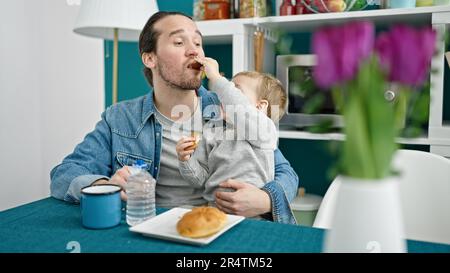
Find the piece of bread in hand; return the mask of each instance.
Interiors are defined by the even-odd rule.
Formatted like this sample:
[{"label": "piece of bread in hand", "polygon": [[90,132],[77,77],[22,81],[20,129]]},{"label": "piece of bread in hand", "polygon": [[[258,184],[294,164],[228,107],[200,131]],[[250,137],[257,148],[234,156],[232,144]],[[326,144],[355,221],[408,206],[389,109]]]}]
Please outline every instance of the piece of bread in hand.
[{"label": "piece of bread in hand", "polygon": [[185,151],[196,149],[200,140],[200,133],[193,131],[191,131],[191,135],[194,139],[195,138],[194,144],[184,149],[187,150]]},{"label": "piece of bread in hand", "polygon": [[216,233],[222,229],[226,225],[227,221],[227,216],[225,213],[214,207],[197,207],[186,213],[182,217],[178,222],[176,227],[178,232],[181,236],[193,238],[200,238],[207,237]]}]

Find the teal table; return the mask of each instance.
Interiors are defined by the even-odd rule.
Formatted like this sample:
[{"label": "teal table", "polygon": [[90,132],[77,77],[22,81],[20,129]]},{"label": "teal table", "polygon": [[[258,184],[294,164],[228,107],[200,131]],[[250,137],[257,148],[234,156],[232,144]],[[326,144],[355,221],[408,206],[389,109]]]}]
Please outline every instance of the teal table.
[{"label": "teal table", "polygon": [[[114,228],[103,230],[90,230],[82,227],[79,205],[73,205],[51,198],[46,198],[23,206],[0,212],[0,252],[70,252],[71,245],[79,245],[81,252],[155,252],[163,253],[179,252],[252,253],[296,253],[307,252],[314,253],[321,252],[324,233],[321,229],[290,225],[247,219],[225,233],[207,246],[193,246],[145,237],[141,235],[130,232],[123,218],[121,224]],[[414,241],[408,241],[408,252],[450,252],[450,245],[446,245]]]}]

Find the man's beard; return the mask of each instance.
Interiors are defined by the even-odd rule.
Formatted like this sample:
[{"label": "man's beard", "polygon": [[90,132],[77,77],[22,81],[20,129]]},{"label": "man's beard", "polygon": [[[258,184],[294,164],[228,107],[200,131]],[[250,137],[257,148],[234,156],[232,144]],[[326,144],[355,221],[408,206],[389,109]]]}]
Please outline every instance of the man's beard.
[{"label": "man's beard", "polygon": [[171,70],[164,63],[160,63],[158,67],[158,72],[167,85],[176,89],[187,90],[185,91],[192,90],[197,90],[201,85],[201,81],[200,77],[195,77],[190,75],[188,76],[183,73],[182,74],[177,76],[172,73],[168,72]]}]

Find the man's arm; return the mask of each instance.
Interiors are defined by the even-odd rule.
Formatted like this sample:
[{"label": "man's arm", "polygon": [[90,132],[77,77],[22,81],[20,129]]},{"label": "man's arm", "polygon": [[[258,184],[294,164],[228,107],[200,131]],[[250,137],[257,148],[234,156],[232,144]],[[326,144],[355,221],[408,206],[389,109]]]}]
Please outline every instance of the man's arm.
[{"label": "man's arm", "polygon": [[103,113],[101,121],[98,122],[94,130],[86,136],[82,142],[76,146],[72,154],[68,155],[61,164],[53,168],[50,174],[51,180],[50,190],[53,197],[66,201],[75,203],[79,202],[80,192],[83,187],[90,185],[97,180],[104,179],[108,180],[111,173],[112,164],[111,153],[111,131],[105,119],[105,113]]},{"label": "man's arm", "polygon": [[284,157],[279,149],[274,150],[275,160],[275,179],[265,185],[262,189],[268,193],[271,199],[272,215],[274,221],[278,222],[295,224],[296,223],[289,204],[295,197],[297,192],[299,181],[298,177],[288,161]]},{"label": "man's arm", "polygon": [[275,179],[267,184],[261,189],[256,188],[255,186],[241,181],[230,179],[220,184],[221,187],[235,188],[236,192],[224,192],[218,191],[215,193],[216,197],[216,203],[218,207],[228,213],[240,215],[247,217],[252,217],[260,215],[265,218],[268,218],[274,221],[284,223],[295,224],[296,222],[288,203],[295,197],[298,186],[298,178],[295,172],[278,149],[275,152]]}]

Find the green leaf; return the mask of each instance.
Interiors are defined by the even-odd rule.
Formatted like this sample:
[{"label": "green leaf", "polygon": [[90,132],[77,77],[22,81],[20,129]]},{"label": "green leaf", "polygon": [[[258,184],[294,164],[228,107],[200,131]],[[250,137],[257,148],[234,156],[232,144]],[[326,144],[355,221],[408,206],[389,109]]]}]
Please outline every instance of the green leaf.
[{"label": "green leaf", "polygon": [[346,94],[345,103],[341,97],[339,99],[343,109],[345,124],[345,131],[346,139],[340,163],[341,168],[346,175],[359,178],[376,179],[385,177],[389,175],[392,156],[396,149],[395,138],[396,133],[393,107],[384,99],[384,94],[386,83],[385,77],[379,67],[377,59],[373,57],[361,66],[356,78],[353,82],[348,83],[347,88],[340,90],[340,94]]},{"label": "green leaf", "polygon": [[369,142],[370,147],[367,153],[371,156],[375,171],[372,178],[382,178],[389,175],[391,160],[396,149],[395,138],[396,134],[394,113],[391,106],[384,97],[386,82],[382,72],[379,68],[378,59],[372,58],[369,64],[361,70],[360,81],[361,89],[365,90],[364,104],[367,110],[367,122],[369,129]]},{"label": "green leaf", "polygon": [[397,95],[395,99],[393,107],[395,128],[399,131],[405,127],[406,123],[408,107],[408,105],[410,94],[410,90],[408,90],[404,87],[400,87],[397,93]]},{"label": "green leaf", "polygon": [[345,127],[345,132],[346,138],[343,152],[341,165],[345,175],[361,178],[369,178],[374,176],[374,165],[372,161],[372,157],[368,153],[368,148],[370,147],[367,123],[367,118],[365,110],[361,102],[360,94],[357,92],[352,92],[352,94],[346,103],[344,111]]}]

